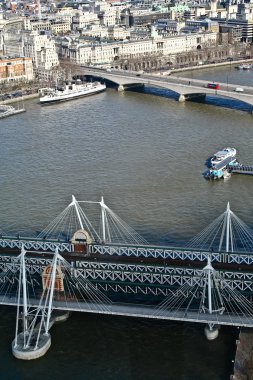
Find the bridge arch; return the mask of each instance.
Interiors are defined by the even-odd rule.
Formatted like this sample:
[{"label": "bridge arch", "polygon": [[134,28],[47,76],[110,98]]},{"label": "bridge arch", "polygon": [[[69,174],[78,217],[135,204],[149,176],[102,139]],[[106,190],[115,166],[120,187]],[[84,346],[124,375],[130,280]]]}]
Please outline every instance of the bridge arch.
[{"label": "bridge arch", "polygon": [[[137,73],[138,79],[134,73],[128,73],[120,72],[115,74],[103,71],[99,72],[88,72],[87,74],[94,77],[107,80],[118,86],[120,90],[121,90],[142,85],[147,85],[151,87],[155,87],[169,90],[177,94],[180,101],[189,100],[207,96],[208,95],[213,95],[218,98],[230,99],[241,102],[248,106],[253,106],[253,94],[245,92],[241,93],[232,90],[231,88],[230,91],[226,90],[227,84],[222,83],[223,89],[214,90],[207,87],[207,81],[202,81],[201,83],[193,84],[193,81],[183,78],[185,80],[183,81],[179,79],[178,82],[174,76],[170,82],[170,79],[149,75],[141,75]],[[143,69],[138,62],[135,62],[134,66],[135,72]],[[183,57],[178,57],[179,60],[184,59]],[[151,65],[152,61],[150,61]]]},{"label": "bridge arch", "polygon": [[71,239],[71,243],[74,245],[75,249],[75,251],[85,253],[87,252],[88,244],[89,246],[92,242],[92,239],[88,232],[87,231],[83,229],[80,229],[76,231]]}]

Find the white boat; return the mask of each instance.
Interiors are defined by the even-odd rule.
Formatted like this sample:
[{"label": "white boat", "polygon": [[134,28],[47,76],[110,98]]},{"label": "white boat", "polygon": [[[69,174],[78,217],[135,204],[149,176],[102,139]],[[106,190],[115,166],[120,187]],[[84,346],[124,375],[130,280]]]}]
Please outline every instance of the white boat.
[{"label": "white boat", "polygon": [[253,67],[252,66],[251,64],[241,64],[237,66],[237,69],[242,70],[249,70]]},{"label": "white boat", "polygon": [[49,89],[48,93],[44,96],[40,97],[40,104],[48,104],[56,102],[66,101],[75,99],[81,97],[92,95],[106,90],[106,85],[99,82],[91,82],[83,83],[78,79],[75,83],[69,84],[62,88]]},{"label": "white boat", "polygon": [[220,163],[224,160],[228,158],[229,157],[234,158],[236,155],[236,149],[234,148],[227,147],[220,151],[216,152],[212,158],[211,157],[211,162],[212,166],[214,166]]}]

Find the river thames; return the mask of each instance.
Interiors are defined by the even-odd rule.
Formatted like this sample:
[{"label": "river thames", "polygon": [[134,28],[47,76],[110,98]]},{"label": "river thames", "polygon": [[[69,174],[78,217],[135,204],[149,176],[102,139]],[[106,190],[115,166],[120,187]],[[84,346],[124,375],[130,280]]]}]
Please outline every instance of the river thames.
[{"label": "river thames", "polygon": [[[253,164],[253,115],[235,108],[215,107],[216,100],[210,99],[207,104],[189,102],[179,103],[165,91],[148,89],[143,93],[131,92],[119,93],[109,88],[105,93],[71,102],[41,107],[36,99],[25,103],[27,112],[0,121],[0,150],[1,154],[0,177],[1,184],[0,227],[6,232],[17,231],[26,233],[43,230],[70,202],[72,193],[80,200],[98,201],[103,194],[107,205],[148,241],[153,243],[182,245],[193,237],[223,212],[229,200],[232,209],[248,226],[253,226],[253,177],[234,175],[228,180],[209,182],[203,179],[206,159],[219,149],[228,146],[236,147],[241,163]],[[15,321],[15,309],[0,307],[0,379],[22,380],[33,379],[141,380],[227,380],[231,372],[238,329],[221,327],[219,339],[210,342],[205,339],[202,325],[147,321],[123,318],[86,315],[74,313],[67,322],[53,327],[52,332],[52,346],[45,357],[33,362],[22,362],[13,358],[11,352],[11,342],[14,337]],[[253,72],[240,72],[231,67],[187,73],[188,77],[253,86]]]}]

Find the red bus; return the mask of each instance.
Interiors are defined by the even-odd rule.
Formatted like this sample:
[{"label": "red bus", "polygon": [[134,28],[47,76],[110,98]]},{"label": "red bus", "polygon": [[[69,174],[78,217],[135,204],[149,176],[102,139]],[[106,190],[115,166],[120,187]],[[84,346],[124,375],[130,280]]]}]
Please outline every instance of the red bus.
[{"label": "red bus", "polygon": [[214,90],[219,90],[220,86],[219,84],[215,83],[208,83],[207,86],[207,88],[216,89]]}]

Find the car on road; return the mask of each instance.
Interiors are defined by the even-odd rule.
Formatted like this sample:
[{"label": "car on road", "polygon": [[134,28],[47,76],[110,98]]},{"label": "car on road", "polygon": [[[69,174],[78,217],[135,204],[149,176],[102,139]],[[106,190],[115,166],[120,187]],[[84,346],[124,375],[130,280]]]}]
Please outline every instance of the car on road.
[{"label": "car on road", "polygon": [[237,92],[244,92],[244,89],[241,87],[237,87],[237,89],[236,87],[234,91]]},{"label": "car on road", "polygon": [[205,86],[208,88],[212,89],[219,90],[220,86],[219,84],[215,83],[209,83]]}]

